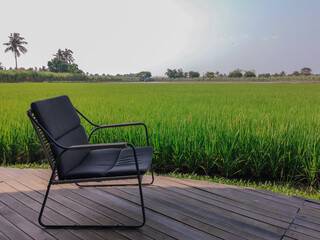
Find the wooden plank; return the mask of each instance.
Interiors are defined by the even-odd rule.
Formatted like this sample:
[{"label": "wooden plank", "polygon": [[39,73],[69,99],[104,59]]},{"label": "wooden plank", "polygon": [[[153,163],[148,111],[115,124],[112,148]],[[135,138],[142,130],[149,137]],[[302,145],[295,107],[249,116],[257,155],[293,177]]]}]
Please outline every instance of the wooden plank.
[{"label": "wooden plank", "polygon": [[[118,223],[114,220],[109,218],[108,217],[97,212],[90,211],[87,207],[82,205],[76,204],[69,199],[61,195],[55,190],[56,186],[53,186],[49,196],[47,206],[50,206],[54,202],[61,204],[60,208],[67,208],[70,214],[71,209],[71,215],[77,215],[77,217],[70,217],[70,218],[79,220],[81,224],[93,224],[97,225],[102,224],[112,224],[114,225]],[[44,194],[45,190],[45,184],[40,182],[40,179],[33,175],[27,175],[24,179],[28,181],[28,186],[34,190],[40,192],[38,193]],[[121,231],[121,234],[126,236],[130,238],[143,239],[150,239],[150,238],[136,230],[128,230],[126,231]],[[112,232],[112,230],[98,230],[94,232],[100,234],[104,231],[106,233]],[[57,211],[61,212],[65,212],[65,216],[69,216],[69,214],[63,210],[64,211],[59,211],[58,207]]]},{"label": "wooden plank", "polygon": [[[172,231],[173,230],[175,235],[177,232],[177,231],[176,227],[172,224],[167,225],[169,226],[173,229],[165,229],[164,231],[166,232],[171,230]],[[92,194],[90,198],[91,199],[96,199],[98,195],[96,194]],[[158,222],[157,223],[156,221],[152,223],[154,224],[156,228],[160,228],[158,227],[162,225],[159,225],[159,222]],[[187,229],[183,229],[180,234],[180,237],[182,237],[181,234],[184,234],[186,230]],[[86,192],[85,190],[82,194],[85,196],[89,195],[88,194],[87,190]],[[147,224],[151,223],[150,222],[150,217],[148,216]],[[140,200],[138,199],[139,200],[135,203],[138,205],[140,205]],[[99,199],[98,197],[97,201],[100,202],[102,200],[103,202],[103,199]],[[79,193],[79,191],[76,191],[76,193]],[[138,193],[137,191],[136,193]],[[178,234],[177,236],[179,236]],[[186,235],[185,237],[187,237]]]},{"label": "wooden plank", "polygon": [[[185,221],[184,222],[184,223],[188,222],[190,226],[197,227],[197,226],[204,231],[203,228],[207,229],[209,227],[205,226],[209,223],[207,221],[203,221],[205,222],[203,226],[199,226],[200,223],[192,219],[188,219],[184,216],[180,214],[180,215],[174,211],[170,211],[165,205],[164,208],[159,204],[155,204],[149,209],[155,210],[159,209],[158,210],[160,214],[165,214],[166,212],[165,211],[171,212],[168,216],[175,218],[177,220]],[[248,233],[243,232],[241,228],[237,229],[238,228],[234,229],[227,225],[223,223],[215,221],[210,227],[208,231],[217,234],[217,233],[220,229],[216,228],[223,225],[225,225],[223,227],[224,229],[228,228],[228,232],[230,232],[233,234],[239,234],[240,233],[246,237],[256,239],[258,239],[258,236],[248,234]],[[150,201],[146,202],[145,200],[145,202],[147,209],[150,204],[151,204]],[[226,239],[234,238],[234,235],[229,235]],[[226,235],[225,231],[223,229],[223,232],[218,233]],[[137,198],[135,200],[139,205],[139,199]],[[216,235],[221,238],[221,235]],[[192,224],[189,222],[193,220]]]},{"label": "wooden plank", "polygon": [[[247,194],[251,194],[251,195],[263,198],[280,203],[286,205],[294,207],[300,207],[304,201],[305,200],[298,199],[282,194],[277,193],[275,192],[263,190],[259,191],[256,191],[261,189],[255,189],[247,187],[238,187],[236,190],[247,193]],[[263,191],[269,192],[266,194]]]},{"label": "wooden plank", "polygon": [[[152,212],[146,211],[147,217],[147,225],[151,225],[156,228],[162,231],[161,228],[165,227],[165,230],[171,229],[170,235],[172,234],[178,238],[189,239],[216,239],[212,236],[206,235],[204,232],[196,230],[197,229],[190,230],[191,226],[186,226],[183,224],[177,223],[169,218],[161,215],[156,215]],[[135,219],[141,215],[141,211],[138,206],[139,202],[137,203],[135,208],[132,204],[124,199],[117,198],[109,194],[103,193],[103,197],[100,196],[100,200],[101,204],[105,203],[106,204],[112,205],[112,208],[116,208],[118,212],[121,211],[128,215],[134,214],[130,211],[135,211],[134,212]],[[87,191],[80,189],[84,195],[88,195]],[[115,202],[122,205],[120,207],[114,204]],[[97,198],[97,194],[91,195]],[[73,189],[75,192],[75,187],[74,186]],[[79,188],[76,191],[79,192]],[[93,190],[99,190],[98,188]]]},{"label": "wooden plank", "polygon": [[320,232],[318,231],[313,230],[309,228],[301,226],[295,224],[291,224],[289,229],[307,236],[312,237],[316,239],[320,239]]},{"label": "wooden plank", "polygon": [[[49,208],[51,207],[55,211],[59,211],[63,213],[72,219],[77,221],[77,223],[81,224],[88,223],[88,219],[86,217],[71,209],[66,207],[55,201],[51,201],[50,197],[48,200],[49,205],[48,203],[47,207]],[[103,237],[104,238],[106,238],[106,236],[110,237],[110,239],[117,239],[117,238],[121,239],[121,238],[118,233],[114,238],[113,235],[115,235],[115,234],[113,230],[91,230],[95,233]],[[43,193],[41,194],[37,192],[36,192],[34,188],[31,188],[32,191],[28,193],[33,193],[31,194],[37,193],[41,195],[39,201],[43,202],[43,195],[44,190],[39,191]],[[123,231],[125,235],[130,234],[135,230],[126,230],[128,231]],[[25,184],[25,182],[20,179],[17,179],[21,182],[19,183]],[[40,186],[40,189],[44,189],[46,187],[44,186]],[[30,187],[30,182],[28,182],[28,186]],[[93,237],[94,238],[89,238],[86,239],[96,239]]]},{"label": "wooden plank", "polygon": [[[2,203],[2,199],[1,201],[0,204],[0,215],[2,216],[22,230],[24,232],[30,236],[35,239],[40,239],[38,240],[46,239],[50,240],[51,239],[55,239],[54,237],[33,223],[29,221],[3,203]],[[3,196],[3,195],[1,195],[1,199],[4,197]]]},{"label": "wooden plank", "polygon": [[293,240],[295,239],[285,236],[280,239],[282,240]]},{"label": "wooden plank", "polygon": [[[287,228],[292,221],[292,218],[278,214],[266,211],[265,208],[259,208],[230,199],[224,198],[218,195],[211,194],[205,191],[200,190],[192,187],[187,187],[177,182],[173,182],[164,178],[157,181],[157,186],[160,186],[170,191],[173,191],[182,195],[203,201],[226,209],[240,214],[244,214],[248,216],[253,213],[253,219],[255,215],[259,220],[264,221],[271,224],[283,227],[283,228]],[[249,215],[247,215],[245,211],[249,211]]]},{"label": "wooden plank", "polygon": [[287,209],[290,213],[291,212],[295,209],[299,208],[301,206],[301,202],[297,203],[295,199],[293,197],[291,202],[283,199],[265,195],[260,192],[251,191],[251,189],[243,187],[236,186],[224,184],[220,184],[211,182],[203,182],[195,180],[185,179],[168,178],[171,180],[185,182],[190,183],[192,182],[196,184],[198,183],[198,186],[203,187],[207,187],[217,189],[221,189],[225,191],[226,193],[231,192],[235,195],[240,196],[242,196],[249,199],[254,198],[251,196],[254,196],[255,202],[258,202],[262,204],[267,203],[269,203],[269,205],[276,206],[283,209]]},{"label": "wooden plank", "polygon": [[204,191],[214,194],[219,195],[226,198],[238,201],[244,204],[251,205],[259,208],[264,207],[265,211],[269,211],[275,213],[288,216],[288,217],[293,218],[295,214],[299,208],[294,207],[286,205],[276,202],[265,199],[264,198],[256,197],[255,198],[247,194],[240,192],[228,187],[224,188],[220,185],[218,187],[215,185],[211,185],[211,183],[205,182],[202,185],[197,182],[193,182],[196,180],[192,180],[180,179],[170,178],[171,181],[175,181],[198,189]]},{"label": "wooden plank", "polygon": [[[208,204],[211,206],[217,207],[222,209],[228,212],[232,212],[241,215],[254,219],[258,221],[266,223],[286,229],[289,225],[291,223],[287,222],[287,223],[273,218],[267,217],[261,214],[258,214],[252,211],[242,209],[236,206],[229,205],[224,202],[215,201],[211,201],[206,198],[202,197],[198,195],[192,195],[192,193],[187,192],[187,194],[186,195],[186,191],[180,191],[181,189],[176,188],[173,190],[175,193],[179,192],[179,197],[185,197],[191,198],[205,204],[203,204],[203,207],[206,207],[206,204]],[[169,185],[166,182],[165,184],[161,184],[161,182],[157,182],[157,184],[162,186],[160,191],[169,191],[174,188],[170,187],[165,187]],[[292,219],[289,220],[292,221]]]},{"label": "wooden plank", "polygon": [[[215,223],[219,222],[214,219],[215,217],[216,219],[217,215],[218,214],[207,216],[199,215],[199,213],[195,212],[191,212],[187,209],[180,209],[178,208],[180,207],[164,205],[157,197],[155,198],[146,200],[146,204],[150,205],[150,204],[154,203],[154,206],[150,206],[155,210],[157,205],[158,206],[165,206],[161,208],[163,209],[159,209],[159,212],[163,212],[162,213],[174,218],[176,217],[175,214],[180,213],[184,215],[186,215],[186,213],[189,218],[193,218],[199,221],[202,221],[213,226],[219,226]],[[114,189],[105,189],[105,191],[112,192],[110,193],[115,194],[121,196],[121,191]],[[233,230],[244,233],[242,230],[243,228],[242,229],[243,225],[238,229],[236,228]],[[123,197],[130,198],[130,194],[128,197],[128,193],[122,193],[123,194],[127,194],[127,196],[122,196]],[[226,222],[230,222],[233,220],[228,218]],[[255,236],[256,239],[260,237],[256,236]],[[235,226],[228,226],[230,228]],[[238,235],[242,236],[244,235],[240,234]],[[149,198],[149,196],[146,196],[146,193],[145,196]],[[129,200],[132,200],[132,196],[131,199]],[[220,225],[222,225],[221,222]],[[238,230],[241,229],[240,231]],[[251,234],[246,234],[249,235]]]},{"label": "wooden plank", "polygon": [[311,229],[320,233],[320,224],[318,224],[302,220],[298,218],[295,218],[293,222],[293,224],[294,224],[304,227]]},{"label": "wooden plank", "polygon": [[313,237],[308,236],[303,234],[289,229],[286,233],[285,236],[288,237],[298,240],[315,240],[315,238]]},{"label": "wooden plank", "polygon": [[320,210],[320,204],[312,202],[306,200],[304,203],[304,206],[307,206],[318,210],[319,212]]},{"label": "wooden plank", "polygon": [[[76,203],[81,204],[87,208],[109,217],[113,219],[122,219],[122,223],[129,225],[129,224],[133,224],[133,219],[128,218],[126,215],[121,214],[121,215],[117,212],[113,211],[110,209],[106,211],[106,206],[108,206],[109,205],[104,205],[99,202],[94,202],[91,197],[90,199],[89,199],[82,196],[62,187],[59,187],[58,194],[63,195],[63,196],[68,198]],[[144,230],[138,230],[144,233],[143,234],[153,238],[156,239],[170,239],[170,236],[158,231],[155,229],[151,228],[147,226],[142,229]],[[135,216],[135,219],[141,218],[141,213],[139,217],[139,215]],[[77,189],[79,188],[74,186],[73,188]],[[138,225],[138,222],[134,223]]]},{"label": "wooden plank", "polygon": [[[233,221],[233,219],[227,218],[225,218],[225,223],[230,223],[228,222]],[[237,228],[242,229],[243,229],[243,226],[240,226]],[[189,215],[192,216],[194,215],[194,212],[193,212]],[[257,229],[255,231],[259,232]],[[203,216],[200,218],[203,219]],[[157,181],[158,183],[158,179],[157,177]],[[213,220],[211,219],[210,219],[211,221]],[[284,231],[285,230],[281,231],[284,232]],[[230,225],[229,228],[230,230]],[[144,189],[146,189],[145,187]],[[150,202],[149,200],[148,202]],[[181,211],[183,211],[182,209]],[[249,227],[251,227],[250,225]],[[146,203],[147,205],[147,202]],[[167,209],[167,206],[166,207]]]},{"label": "wooden plank", "polygon": [[[21,183],[14,180],[10,180],[12,181],[6,183],[12,186],[19,191],[32,200],[28,201],[26,197],[24,199],[28,205],[28,206],[33,208],[39,212],[44,196],[39,193],[27,187]],[[80,223],[77,217],[73,219],[76,221],[72,221],[64,216],[56,212],[57,208],[59,211],[59,204],[54,202],[51,204],[53,208],[47,207],[44,215],[60,224],[73,224]],[[120,234],[116,235],[111,230],[107,234],[99,233],[104,237],[102,238],[99,234],[93,233],[97,231],[82,229],[78,229],[76,230],[70,230],[74,233],[86,239],[108,239],[106,236],[110,237],[109,239],[116,239],[124,239]],[[68,213],[69,209],[67,208],[62,211],[63,212]]]},{"label": "wooden plank", "polygon": [[320,211],[317,210],[313,208],[307,206],[303,206],[303,208],[302,206],[299,212],[299,214],[303,214],[306,215],[311,216],[320,220]]},{"label": "wooden plank", "polygon": [[[3,194],[1,194],[2,199],[1,201],[9,208],[13,211],[22,216],[27,220],[34,224],[37,224],[36,220],[37,218],[37,213],[22,204],[15,199],[10,196]],[[79,238],[69,232],[62,229],[49,229],[51,230],[46,229],[45,231],[50,234],[56,238],[68,240],[67,239],[75,240]],[[43,237],[39,236],[39,240]],[[52,223],[52,220],[47,222]]]},{"label": "wooden plank", "polygon": [[254,189],[246,187],[235,186],[233,185],[223,184],[205,181],[187,179],[169,178],[168,179],[188,182],[192,182],[201,186],[209,186],[215,188],[231,189],[235,191],[238,191],[261,198],[270,200],[276,202],[272,204],[274,204],[279,203],[289,207],[299,207],[303,201],[299,200],[300,199],[291,198],[285,199],[277,197],[267,194],[265,194],[258,189]]},{"label": "wooden plank", "polygon": [[290,196],[276,192],[268,190],[255,188],[249,188],[247,187],[245,188],[251,191],[262,193],[264,195],[268,195],[272,196],[276,198],[281,198],[290,202],[295,202],[299,204],[303,203],[304,200],[302,199],[298,199],[292,196]]},{"label": "wooden plank", "polygon": [[[206,224],[210,225],[214,232],[216,227],[224,231],[241,236],[246,238],[253,239],[260,239],[261,237],[251,233],[246,232],[242,227],[237,227],[230,224],[231,220],[227,218],[227,222],[219,221],[219,216],[212,216],[210,217],[204,216],[198,213],[192,212],[186,209],[182,210],[174,206],[170,206],[161,200],[157,199],[152,199],[145,194],[147,208],[151,208],[155,211],[159,211],[159,214],[164,214],[181,222],[200,229],[203,228],[202,224]],[[133,201],[137,200],[132,196],[130,197],[130,192],[122,192],[123,189],[106,189],[106,191],[115,195],[124,197]],[[219,235],[216,236],[220,237]]]},{"label": "wooden plank", "polygon": [[[106,215],[112,218],[117,219],[120,217],[124,223],[125,224],[132,224],[132,219],[137,219],[141,218],[141,213],[140,213],[136,215],[132,218],[128,218],[125,214],[127,213],[125,209],[124,208],[123,214],[119,216],[119,213],[115,211],[111,212],[110,211],[106,212],[105,207],[109,205],[107,204],[102,204],[98,201],[94,203],[91,198],[95,196],[90,197],[90,199],[84,198],[83,196],[76,194],[77,192],[73,193],[69,188],[71,187],[78,190],[79,188],[74,185],[67,185],[63,185],[64,187],[61,187],[62,185],[59,185],[55,187],[59,187],[59,193],[66,197],[72,199],[70,200],[75,201],[98,212]],[[167,231],[162,232],[158,231],[158,226],[155,226],[155,228],[151,228],[148,225],[138,230],[144,233],[143,234],[147,235],[155,239],[170,239],[170,236],[167,235]],[[40,173],[35,172],[35,174],[39,175],[39,177],[43,177]],[[64,186],[68,186],[68,189],[63,188],[66,187]],[[44,176],[45,179],[47,177],[45,176]],[[86,193],[83,195],[87,195]],[[44,180],[39,180],[42,181]]]},{"label": "wooden plank", "polygon": [[[155,185],[143,187],[147,218],[147,223],[142,229],[125,231],[119,230],[59,230],[55,232],[50,230],[39,228],[36,219],[50,175],[51,170],[25,169],[10,169],[0,168],[0,176],[6,179],[0,183],[0,225],[3,221],[3,226],[14,226],[13,234],[18,234],[29,237],[40,237],[31,231],[31,224],[36,225],[41,231],[46,233],[53,238],[62,239],[161,239],[246,239],[320,239],[320,204],[316,201],[309,201],[305,199],[293,198],[264,190],[245,188],[192,180],[156,177]],[[136,187],[96,188],[79,188],[72,184],[53,186],[45,213],[46,221],[80,223],[93,221],[99,224],[109,221],[114,223],[119,222],[118,216],[124,217],[121,222],[126,223],[140,218],[141,212],[138,192]],[[0,239],[17,239],[2,232],[2,224],[0,227]],[[22,226],[22,219],[25,219],[27,226]],[[145,176],[144,181],[150,180],[150,176]],[[33,235],[26,235],[26,231],[30,231]],[[132,182],[131,180],[125,180],[121,183]],[[55,212],[54,209],[58,209],[60,213]]]},{"label": "wooden plank", "polygon": [[292,196],[295,198],[297,198],[303,200],[307,200],[305,201],[311,202],[316,204],[320,204],[320,201],[318,200],[313,199],[300,196],[294,195]]},{"label": "wooden plank", "polygon": [[[172,194],[169,192],[166,193],[166,194],[171,196],[177,200],[185,201],[186,203],[190,203],[190,204],[194,203],[197,204],[197,207],[201,207],[206,210],[209,209],[220,211],[221,211],[221,204],[217,206],[213,205],[216,203],[213,201],[212,200],[211,204],[207,204],[200,201],[197,201],[197,199],[186,198],[180,195],[176,195]],[[253,213],[248,211],[241,212],[243,211],[237,210],[240,212],[233,212],[227,209],[228,206],[226,206],[222,213],[225,215],[231,216],[235,215],[236,216],[249,216],[250,220],[252,217],[253,216],[257,216]],[[164,188],[158,188],[155,190],[163,192],[167,190]],[[262,221],[258,221],[264,226],[268,226],[267,225],[262,223]],[[286,228],[288,225],[289,224],[284,224],[286,225],[282,228]],[[151,189],[153,188],[149,188],[147,189]],[[254,220],[251,222],[255,222]],[[260,214],[259,217],[261,216]]]},{"label": "wooden plank", "polygon": [[[40,208],[41,208],[41,203],[36,201],[25,194],[21,191],[22,192],[16,192],[19,191],[13,187],[17,187],[21,190],[21,184],[19,188],[19,183],[14,180],[11,180],[7,182],[6,181],[7,187],[3,190],[7,191],[10,196],[14,198],[19,201],[26,206],[23,208],[29,208],[35,211],[35,216],[33,216],[33,219],[29,219],[31,214],[26,213],[25,217],[36,224],[38,224],[37,220]],[[81,230],[64,230],[61,237],[58,239],[82,239],[95,238],[99,239],[99,236],[91,232],[87,233],[89,231],[79,229]],[[50,209],[46,209],[46,213],[43,219],[51,224],[77,224],[70,220]],[[51,229],[47,229],[47,231],[51,232]],[[55,232],[55,237],[59,237],[58,236]],[[122,237],[121,236],[116,237]],[[12,190],[17,190],[15,191]],[[111,239],[113,238],[108,238]]]},{"label": "wooden plank", "polygon": [[[0,232],[4,234],[9,238],[12,239],[20,239],[31,240],[32,238],[15,225],[6,219],[0,214]],[[0,203],[1,205],[1,200]],[[3,204],[2,207],[4,206]],[[1,213],[1,208],[0,211]]]},{"label": "wooden plank", "polygon": [[299,213],[296,217],[296,219],[300,219],[304,221],[305,221],[319,225],[320,225],[320,218],[313,217],[302,213],[300,211]]},{"label": "wooden plank", "polygon": [[[184,214],[188,214],[188,216],[192,216],[196,215],[200,219],[206,219],[206,222],[212,219],[222,221],[225,223],[229,223],[233,226],[238,226],[247,231],[262,237],[266,236],[270,239],[275,238],[284,233],[285,229],[284,229],[257,221],[248,217],[231,212],[221,208],[202,203],[196,200],[191,199],[172,194],[168,192],[163,193],[160,189],[155,186],[151,187],[145,188],[145,196],[148,197],[149,201],[154,201],[158,202],[163,205],[167,208],[170,208],[175,211],[178,211]],[[127,188],[121,188],[122,191],[130,194],[131,189]]]},{"label": "wooden plank", "polygon": [[1,175],[5,176],[6,180],[14,179],[18,177],[22,177],[27,174],[29,174],[27,170],[26,172],[25,169],[12,168],[0,167],[0,172],[1,172],[0,176]]},{"label": "wooden plank", "polygon": [[0,233],[0,240],[11,240],[1,232]]},{"label": "wooden plank", "polygon": [[[182,219],[185,221],[180,221],[179,218],[171,215],[168,215],[163,206],[161,206],[162,210],[161,212],[158,212],[148,206],[149,202],[145,199],[146,208],[148,213],[147,216],[148,222],[152,221],[153,224],[162,223],[162,224],[172,228],[174,231],[178,231],[179,235],[184,234],[190,237],[197,239],[216,239],[216,237],[203,232],[202,229],[197,230],[197,226],[190,224],[190,219]],[[85,191],[91,192],[100,196],[104,198],[107,198],[111,200],[118,197],[117,195],[112,192],[107,192],[101,189],[86,188]],[[133,202],[138,203],[139,201],[138,197],[134,196],[134,195],[127,196],[128,198],[119,198],[126,200],[121,202],[123,208],[126,208],[127,203]],[[137,200],[132,202],[129,198],[134,198]],[[110,191],[111,191],[111,188],[106,188]],[[184,217],[181,215],[180,213],[180,217]],[[186,237],[180,237],[184,239]],[[112,189],[112,191],[114,190],[116,189]]]}]

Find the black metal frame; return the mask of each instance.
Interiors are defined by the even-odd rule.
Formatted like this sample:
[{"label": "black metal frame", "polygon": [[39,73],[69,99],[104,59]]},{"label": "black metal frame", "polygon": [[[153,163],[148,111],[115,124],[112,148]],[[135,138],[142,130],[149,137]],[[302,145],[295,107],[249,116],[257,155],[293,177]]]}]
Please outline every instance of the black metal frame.
[{"label": "black metal frame", "polygon": [[[145,210],[142,189],[142,185],[148,185],[153,184],[154,180],[153,168],[151,163],[152,182],[142,184],[142,177],[140,173],[135,146],[129,142],[116,143],[94,144],[76,145],[68,147],[62,145],[55,141],[55,140],[34,117],[31,109],[26,112],[30,119],[42,146],[46,156],[47,157],[52,169],[52,173],[49,181],[38,219],[40,225],[47,228],[97,228],[102,229],[109,228],[130,229],[143,227],[142,226],[146,223]],[[66,184],[68,183],[74,183],[80,187],[101,187],[124,186],[138,186],[140,195],[142,215],[142,223],[138,225],[50,225],[42,223],[42,217],[50,190],[52,184]],[[137,175],[114,177],[89,178],[83,179],[61,180],[56,180],[58,168],[61,156],[67,151],[71,151],[85,149],[95,149],[118,148],[125,148],[129,147],[133,149]],[[94,132],[100,129],[116,127],[135,126],[143,125],[145,127],[147,146],[149,146],[149,140],[147,128],[145,124],[140,122],[106,125],[97,125],[93,123],[80,112],[76,109],[75,109],[80,116],[82,117],[95,128],[90,134],[88,138],[88,142]],[[80,182],[95,182],[111,180],[116,180],[131,179],[136,177],[138,180],[138,184],[121,184],[99,185],[95,184],[91,185],[81,185]],[[43,138],[44,137],[52,143],[62,149],[61,153],[56,158],[54,164],[50,158],[50,155],[46,149],[46,144]],[[44,136],[41,136],[39,129],[40,129]]]},{"label": "black metal frame", "polygon": [[[144,123],[140,122],[126,123],[117,124],[103,125],[99,125],[95,124],[92,122],[79,111],[76,108],[77,113],[83,118],[90,124],[96,128],[94,129],[93,129],[89,135],[88,140],[89,142],[91,138],[92,134],[98,130],[109,128],[125,127],[130,126],[144,126],[146,135],[146,140],[147,146],[151,146],[149,144],[149,139],[147,127]],[[120,186],[135,186],[138,184],[116,184],[108,185],[102,184],[84,185],[76,183],[77,186],[82,187],[101,187]],[[152,185],[154,181],[154,174],[152,164],[150,170],[152,177],[152,179],[150,183],[142,183],[142,185]]]}]

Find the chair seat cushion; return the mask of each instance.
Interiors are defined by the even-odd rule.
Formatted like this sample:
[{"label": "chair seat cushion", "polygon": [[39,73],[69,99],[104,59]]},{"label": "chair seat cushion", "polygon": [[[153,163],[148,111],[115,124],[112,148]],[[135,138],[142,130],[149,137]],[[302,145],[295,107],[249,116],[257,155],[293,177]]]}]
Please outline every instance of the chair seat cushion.
[{"label": "chair seat cushion", "polygon": [[[122,176],[133,175],[137,175],[133,151],[130,147],[125,149],[113,149],[95,150],[90,152],[79,165],[74,168],[66,174],[65,173],[64,179],[81,179],[85,178],[106,177]],[[153,147],[137,147],[136,150],[140,173],[142,175],[147,172],[151,165],[153,153]]]}]

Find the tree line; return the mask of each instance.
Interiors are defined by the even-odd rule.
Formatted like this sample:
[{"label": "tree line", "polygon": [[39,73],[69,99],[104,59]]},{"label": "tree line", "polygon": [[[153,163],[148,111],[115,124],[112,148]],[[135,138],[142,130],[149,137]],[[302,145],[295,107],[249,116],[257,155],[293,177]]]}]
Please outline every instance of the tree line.
[{"label": "tree line", "polygon": [[[294,76],[307,76],[312,75],[312,69],[308,67],[304,67],[299,71],[295,71],[294,70],[292,74],[286,74],[285,71],[281,71],[280,73],[276,73],[272,74],[268,73],[264,73],[260,74],[257,76],[254,70],[250,70],[248,71],[246,70],[236,69],[233,71],[229,72],[229,74],[225,74],[218,72],[220,71],[214,72],[207,72],[201,77],[208,78],[243,78],[241,77],[248,78],[257,78],[255,77],[264,78],[273,77]],[[179,78],[199,78],[201,73],[193,71],[185,72],[184,73],[182,69],[167,69],[165,75],[172,79]]]}]

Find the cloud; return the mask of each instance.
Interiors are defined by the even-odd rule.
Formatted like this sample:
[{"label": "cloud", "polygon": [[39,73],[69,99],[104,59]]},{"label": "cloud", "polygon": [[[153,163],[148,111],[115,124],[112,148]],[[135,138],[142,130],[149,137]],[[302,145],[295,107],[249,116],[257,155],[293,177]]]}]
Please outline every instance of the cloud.
[{"label": "cloud", "polygon": [[271,35],[273,36],[267,36],[262,39],[263,41],[270,40],[274,40],[279,38],[279,36],[275,35]]}]

